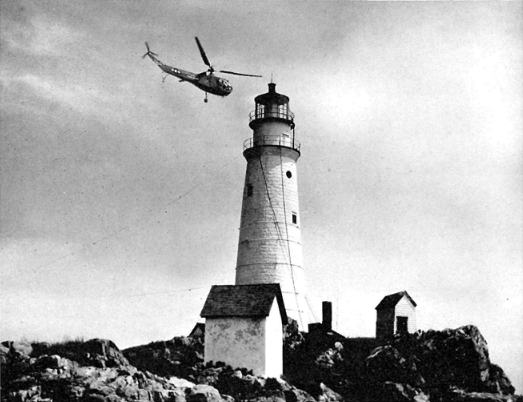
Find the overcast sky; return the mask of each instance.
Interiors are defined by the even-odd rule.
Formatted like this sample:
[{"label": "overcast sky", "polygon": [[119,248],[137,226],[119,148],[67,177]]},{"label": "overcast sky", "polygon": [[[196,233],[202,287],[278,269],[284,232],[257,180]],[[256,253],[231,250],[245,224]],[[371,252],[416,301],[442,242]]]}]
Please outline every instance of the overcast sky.
[{"label": "overcast sky", "polygon": [[[333,300],[335,327],[346,336],[374,336],[376,314],[374,308],[385,295],[406,289],[417,303],[418,328],[426,330],[476,324],[487,340],[492,360],[504,368],[521,393],[523,389],[522,156],[522,2],[390,2],[228,1],[132,1],[1,1],[0,69],[1,91],[1,339],[58,340],[69,338],[110,338],[121,348],[188,334],[196,322],[211,284],[233,284],[245,166],[241,143],[252,134],[247,122],[256,95],[265,93],[272,73],[278,91],[290,97],[303,154],[298,164],[304,258],[309,297],[314,307],[322,300]],[[205,105],[203,91],[171,77],[162,82],[161,70],[148,59],[142,60],[145,39],[164,63],[195,72],[205,70],[193,37],[198,36],[215,68],[264,75],[264,79],[228,76],[235,90],[226,98],[211,96]]]}]

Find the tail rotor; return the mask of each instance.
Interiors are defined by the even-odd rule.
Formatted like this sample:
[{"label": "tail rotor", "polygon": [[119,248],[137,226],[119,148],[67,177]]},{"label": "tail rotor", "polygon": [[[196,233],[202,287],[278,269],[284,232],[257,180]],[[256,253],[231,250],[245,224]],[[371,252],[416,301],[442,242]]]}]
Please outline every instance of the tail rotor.
[{"label": "tail rotor", "polygon": [[148,56],[151,57],[151,56],[155,57],[159,56],[155,53],[150,51],[150,50],[149,46],[147,42],[145,42],[146,48],[147,48],[147,52],[142,56],[142,60],[143,59]]}]

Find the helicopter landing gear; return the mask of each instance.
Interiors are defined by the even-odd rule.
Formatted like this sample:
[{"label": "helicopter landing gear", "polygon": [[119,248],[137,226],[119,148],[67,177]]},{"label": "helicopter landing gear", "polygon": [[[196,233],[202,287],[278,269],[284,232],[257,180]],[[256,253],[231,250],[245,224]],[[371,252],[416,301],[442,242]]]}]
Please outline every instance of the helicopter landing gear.
[{"label": "helicopter landing gear", "polygon": [[208,103],[208,94],[206,91],[205,96],[204,102],[207,103]]}]

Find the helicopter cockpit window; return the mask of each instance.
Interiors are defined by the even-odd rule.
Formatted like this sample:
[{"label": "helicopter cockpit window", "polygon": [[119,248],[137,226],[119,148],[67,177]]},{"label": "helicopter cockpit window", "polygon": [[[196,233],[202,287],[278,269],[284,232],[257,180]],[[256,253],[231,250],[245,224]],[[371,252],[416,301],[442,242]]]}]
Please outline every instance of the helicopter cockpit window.
[{"label": "helicopter cockpit window", "polygon": [[232,88],[228,82],[224,79],[221,79],[221,77],[218,81],[219,85],[223,88],[227,89],[231,89]]}]

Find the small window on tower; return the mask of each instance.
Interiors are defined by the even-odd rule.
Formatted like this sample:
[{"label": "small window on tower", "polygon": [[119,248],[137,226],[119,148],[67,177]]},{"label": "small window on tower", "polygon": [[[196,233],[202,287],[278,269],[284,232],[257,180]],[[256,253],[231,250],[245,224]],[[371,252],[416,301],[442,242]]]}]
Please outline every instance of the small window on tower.
[{"label": "small window on tower", "polygon": [[292,222],[293,224],[297,224],[297,215],[296,213],[292,213]]},{"label": "small window on tower", "polygon": [[247,196],[250,197],[253,195],[253,188],[252,184],[248,184],[247,187]]},{"label": "small window on tower", "polygon": [[288,172],[287,170],[286,175],[289,179],[292,178],[292,174],[289,170]]}]

